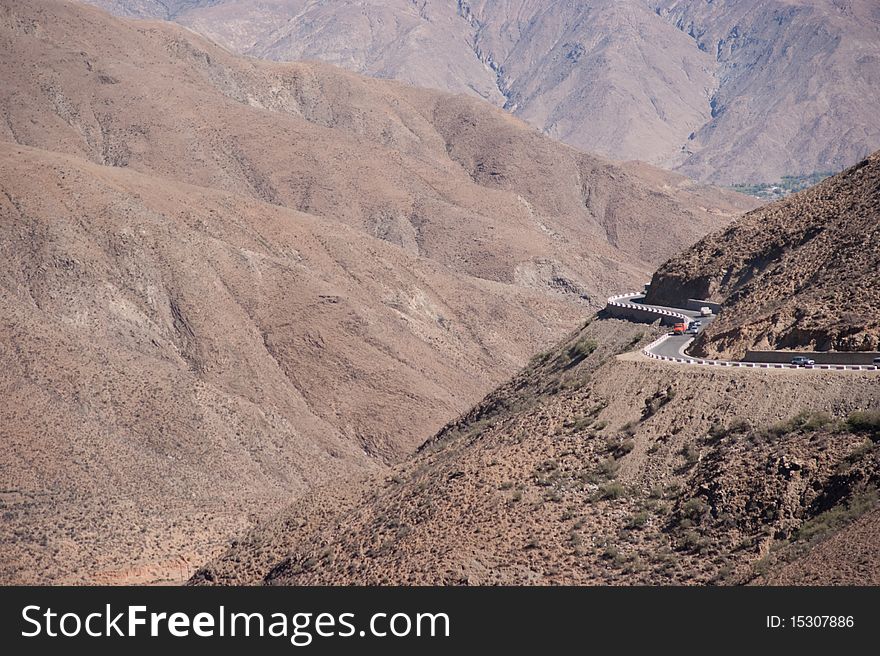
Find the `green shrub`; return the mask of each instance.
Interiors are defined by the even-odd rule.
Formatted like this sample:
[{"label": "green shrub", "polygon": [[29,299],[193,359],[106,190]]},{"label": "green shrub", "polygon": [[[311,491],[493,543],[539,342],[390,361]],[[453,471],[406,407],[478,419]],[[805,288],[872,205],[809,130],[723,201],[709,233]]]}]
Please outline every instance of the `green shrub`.
[{"label": "green shrub", "polygon": [[826,427],[833,422],[833,417],[827,413],[822,411],[812,413],[805,417],[802,424],[802,429],[809,431],[815,431]]},{"label": "green shrub", "polygon": [[590,355],[598,348],[598,344],[595,340],[589,339],[583,339],[571,346],[568,350],[568,356],[572,359],[583,359]]},{"label": "green shrub", "polygon": [[588,416],[586,417],[582,417],[578,419],[573,423],[572,428],[572,432],[583,432],[591,426],[593,422],[593,418]]},{"label": "green shrub", "polygon": [[742,418],[735,418],[727,428],[727,434],[742,434],[746,433],[751,430],[751,426],[749,422]]},{"label": "green shrub", "polygon": [[613,454],[614,458],[619,459],[630,453],[635,447],[635,441],[632,439],[625,439],[615,438],[609,440],[607,444],[607,451]]},{"label": "green shrub", "polygon": [[640,529],[646,525],[650,516],[648,512],[642,511],[631,516],[628,520],[626,524],[626,528],[631,529]]},{"label": "green shrub", "polygon": [[877,489],[872,489],[854,496],[845,503],[836,506],[804,522],[794,533],[793,540],[810,542],[819,539],[825,535],[838,529],[867,512],[876,507],[879,499]]},{"label": "green shrub", "polygon": [[701,553],[707,550],[711,544],[709,539],[694,530],[686,530],[681,537],[681,547],[685,550],[698,553]]},{"label": "green shrub", "polygon": [[708,431],[709,443],[716,443],[728,436],[745,434],[750,432],[752,427],[746,419],[736,418],[726,427],[719,422],[714,423]]},{"label": "green shrub", "polygon": [[681,448],[680,454],[684,457],[686,462],[689,466],[693,466],[699,461],[700,455],[699,449],[694,444],[690,443]]},{"label": "green shrub", "polygon": [[600,462],[598,466],[598,472],[601,477],[610,480],[616,478],[620,467],[620,463],[615,458],[611,457]]},{"label": "green shrub", "polygon": [[828,413],[824,412],[801,411],[789,419],[774,424],[764,430],[764,436],[769,439],[776,438],[799,431],[814,432],[830,426],[834,420]]},{"label": "green shrub", "polygon": [[620,458],[632,452],[635,447],[635,441],[631,439],[625,439],[618,445],[614,452],[615,458]]},{"label": "green shrub", "polygon": [[874,437],[880,436],[880,411],[873,410],[871,411],[857,411],[852,413],[847,417],[846,424],[847,428],[853,432],[867,433]]},{"label": "green shrub", "polygon": [[858,463],[862,460],[876,448],[875,443],[870,439],[865,439],[865,441],[848,454],[839,464],[837,468],[837,473],[843,473],[849,468]]},{"label": "green shrub", "polygon": [[621,552],[616,546],[612,545],[607,545],[604,549],[602,553],[602,558],[608,560],[618,560],[621,556]]},{"label": "green shrub", "polygon": [[648,497],[650,499],[664,499],[664,491],[662,487],[657,484],[650,489]]},{"label": "green shrub", "polygon": [[612,500],[624,497],[626,492],[624,487],[618,483],[610,482],[600,486],[599,491],[600,498],[606,500]]},{"label": "green shrub", "polygon": [[705,500],[699,497],[694,497],[683,503],[681,507],[681,516],[687,518],[694,522],[699,522],[708,510],[708,505]]}]

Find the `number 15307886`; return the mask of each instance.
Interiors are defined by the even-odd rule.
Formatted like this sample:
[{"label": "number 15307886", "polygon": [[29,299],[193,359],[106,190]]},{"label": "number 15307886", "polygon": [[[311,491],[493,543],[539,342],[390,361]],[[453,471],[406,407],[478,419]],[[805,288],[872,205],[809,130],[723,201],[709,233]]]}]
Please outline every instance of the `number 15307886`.
[{"label": "number 15307886", "polygon": [[850,628],[854,627],[854,616],[832,615],[796,615],[785,617],[774,615],[768,615],[766,618],[766,624],[767,628],[795,628],[799,629],[810,628]]}]

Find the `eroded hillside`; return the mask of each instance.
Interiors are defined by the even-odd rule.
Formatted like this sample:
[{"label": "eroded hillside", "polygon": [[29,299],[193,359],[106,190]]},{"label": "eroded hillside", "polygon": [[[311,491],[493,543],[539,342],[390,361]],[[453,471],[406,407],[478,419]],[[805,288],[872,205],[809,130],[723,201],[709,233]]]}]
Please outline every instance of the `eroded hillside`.
[{"label": "eroded hillside", "polygon": [[503,112],[475,99],[415,89],[393,82],[367,79],[322,64],[275,64],[236,56],[174,24],[118,20],[93,8],[70,3],[30,0],[1,7],[0,22],[7,45],[2,52],[5,74],[0,100],[0,139],[235,193],[317,215],[334,218],[462,272],[501,282],[512,281],[588,297],[599,308],[604,293],[629,280],[638,280],[663,260],[756,203],[730,191],[695,199],[555,142]]},{"label": "eroded hillside", "polygon": [[[253,200],[11,144],[0,144],[0,216],[2,358],[0,428],[3,437],[4,581],[102,580],[105,571],[147,566],[149,575],[178,574],[207,556],[229,530],[241,530],[251,516],[320,482],[373,469],[413,448],[420,432],[436,429],[542,341],[578,316],[574,307],[527,290],[460,275],[335,222]],[[501,341],[490,328],[500,322],[518,327]]]}]

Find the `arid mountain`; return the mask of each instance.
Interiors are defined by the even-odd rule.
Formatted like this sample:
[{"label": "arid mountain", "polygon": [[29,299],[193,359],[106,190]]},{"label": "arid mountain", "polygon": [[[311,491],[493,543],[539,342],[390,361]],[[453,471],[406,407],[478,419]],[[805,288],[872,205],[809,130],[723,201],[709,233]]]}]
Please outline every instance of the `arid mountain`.
[{"label": "arid mountain", "polygon": [[183,578],[247,523],[316,485],[380,469],[404,456],[600,304],[606,293],[642,282],[653,264],[734,217],[750,201],[651,170],[629,171],[561,145],[481,101],[365,78],[322,64],[280,64],[239,58],[174,24],[122,21],[90,6],[47,0],[0,2],[0,231],[0,330],[3,533],[0,579],[6,582],[128,582]]},{"label": "arid mountain", "polygon": [[[531,276],[550,286],[561,280],[594,298],[643,273],[754,202],[736,194],[720,192],[690,199],[600,160],[554,143],[513,118],[478,101],[363,78],[317,63],[279,65],[238,58],[174,25],[122,22],[85,8],[78,12],[62,2],[51,22],[18,15],[36,5],[16,3],[5,10],[13,37],[5,54],[12,63],[2,96],[3,135],[8,140],[241,194],[318,215],[332,217],[472,275],[504,282]],[[105,35],[108,41],[97,48],[90,33]],[[22,24],[35,19],[37,28]]]},{"label": "arid mountain", "polygon": [[147,566],[146,575],[177,573],[179,556],[191,564],[203,560],[230,530],[241,530],[250,515],[316,483],[373,469],[409,450],[518,363],[542,341],[576,319],[577,307],[516,287],[463,276],[336,222],[241,197],[11,144],[2,144],[2,243],[2,410],[4,508],[3,581],[113,580],[109,572]]},{"label": "arid mountain", "polygon": [[549,134],[575,146],[616,159],[639,159],[678,169],[690,176],[718,183],[777,181],[782,176],[842,170],[880,146],[880,120],[875,109],[880,103],[880,7],[871,0],[593,0],[589,2],[518,0],[336,0],[221,0],[160,3],[147,0],[87,0],[121,14],[176,20],[239,52],[277,60],[320,59],[377,77],[391,77],[420,86],[474,94],[504,107]]},{"label": "arid mountain", "polygon": [[140,18],[153,18],[165,20],[172,20],[187,11],[207,7],[225,2],[227,0],[98,0],[90,3],[103,7],[117,15]]},{"label": "arid mountain", "polygon": [[662,266],[654,276],[647,300],[667,305],[685,298],[705,298],[724,303],[720,316],[698,337],[691,351],[696,354],[741,357],[747,349],[795,349],[853,351],[880,351],[880,156],[880,151],[863,162],[810,189],[747,214],[724,231],[709,236]]},{"label": "arid mountain", "polygon": [[711,119],[687,141],[687,157],[677,170],[695,177],[724,183],[777,180],[783,175],[800,175],[818,171],[838,171],[855,163],[880,146],[880,119],[874,108],[880,106],[880,5],[874,0],[724,0],[652,0],[659,14],[693,37],[698,48],[715,56],[717,87],[711,96]]},{"label": "arid mountain", "polygon": [[[321,488],[255,528],[192,578],[198,584],[693,584],[750,582],[797,561],[816,575],[814,552],[842,529],[871,537],[877,530],[849,522],[876,508],[880,469],[880,379],[876,374],[699,368],[652,361],[630,350],[654,338],[653,328],[598,318],[555,348],[534,359],[526,369],[424,445],[415,457],[390,472],[347,487]],[[819,581],[878,583],[876,544],[850,544],[846,552],[860,556],[835,573],[819,570]]]}]

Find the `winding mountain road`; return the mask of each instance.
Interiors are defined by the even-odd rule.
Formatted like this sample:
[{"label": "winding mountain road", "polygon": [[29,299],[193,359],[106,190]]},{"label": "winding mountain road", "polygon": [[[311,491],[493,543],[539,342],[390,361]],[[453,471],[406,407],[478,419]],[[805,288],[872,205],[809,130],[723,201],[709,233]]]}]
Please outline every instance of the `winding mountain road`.
[{"label": "winding mountain road", "polygon": [[[684,352],[694,339],[692,335],[680,335],[666,334],[642,349],[642,353],[649,358],[687,365],[693,365],[727,367],[761,369],[804,369],[834,371],[880,371],[880,366],[868,365],[824,364],[802,367],[786,363],[770,362],[748,362],[694,358]],[[608,305],[611,309],[622,308],[647,313],[660,319],[691,324],[698,319],[702,324],[699,329],[703,330],[715,318],[714,314],[708,317],[701,316],[699,312],[681,308],[650,305],[641,302],[644,296],[641,292],[614,296],[608,299]]]}]

